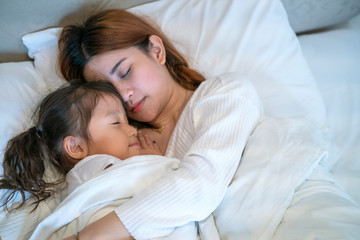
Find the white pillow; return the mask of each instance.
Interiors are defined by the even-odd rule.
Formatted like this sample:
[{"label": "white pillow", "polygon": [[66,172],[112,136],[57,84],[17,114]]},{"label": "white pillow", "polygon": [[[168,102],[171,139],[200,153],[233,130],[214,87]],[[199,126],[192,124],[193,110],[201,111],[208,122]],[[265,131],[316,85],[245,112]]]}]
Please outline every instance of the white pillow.
[{"label": "white pillow", "polygon": [[66,81],[61,76],[58,66],[57,62],[58,50],[58,46],[57,42],[62,29],[63,28],[51,28],[44,31],[37,32],[28,34],[23,37],[23,41],[28,49],[28,54],[30,58],[34,59],[34,65],[37,70],[41,73],[45,80],[47,84],[48,88],[52,89],[58,87]]},{"label": "white pillow", "polygon": [[[20,62],[0,63],[0,81],[1,85],[0,90],[0,110],[1,114],[0,129],[0,156],[2,161],[5,148],[9,139],[33,125],[33,118],[32,120],[33,113],[43,95],[48,92],[45,82],[40,74],[35,69],[32,62],[28,61],[24,62]],[[3,170],[1,160],[0,171],[0,175],[2,174]]]},{"label": "white pillow", "polygon": [[[179,49],[189,60],[191,65],[208,77],[214,75],[231,71],[241,71],[248,75],[250,79],[254,84],[264,104],[265,115],[279,117],[305,117],[319,125],[323,123],[325,114],[324,105],[312,75],[303,56],[296,36],[288,22],[286,13],[280,0],[225,0],[221,1],[211,0],[196,0],[178,1],[164,0],[145,4],[129,9],[133,13],[147,16],[158,24]],[[44,31],[37,32],[23,36],[23,42],[29,50],[29,56],[35,59],[35,66],[43,75],[47,82],[56,77],[55,68],[57,52],[55,37],[61,29],[49,29]],[[112,2],[112,7],[117,6]]]}]

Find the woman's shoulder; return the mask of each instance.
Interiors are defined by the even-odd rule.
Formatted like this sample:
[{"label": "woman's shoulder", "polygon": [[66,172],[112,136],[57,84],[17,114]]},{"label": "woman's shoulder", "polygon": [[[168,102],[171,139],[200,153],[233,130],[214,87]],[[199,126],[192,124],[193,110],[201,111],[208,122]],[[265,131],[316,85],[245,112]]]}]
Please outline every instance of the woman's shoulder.
[{"label": "woman's shoulder", "polygon": [[231,88],[238,88],[242,87],[249,88],[253,88],[252,84],[251,83],[245,75],[239,72],[228,72],[226,73],[220,74],[215,76],[209,77],[199,86],[198,90],[203,90],[201,91],[210,90],[221,90],[221,89],[230,87]]},{"label": "woman's shoulder", "polygon": [[221,94],[229,94],[234,93],[240,96],[247,97],[258,101],[258,96],[254,87],[247,77],[247,76],[239,72],[230,72],[224,73],[219,75],[207,78],[203,83],[199,86],[194,95],[196,95],[200,98],[207,96]]}]

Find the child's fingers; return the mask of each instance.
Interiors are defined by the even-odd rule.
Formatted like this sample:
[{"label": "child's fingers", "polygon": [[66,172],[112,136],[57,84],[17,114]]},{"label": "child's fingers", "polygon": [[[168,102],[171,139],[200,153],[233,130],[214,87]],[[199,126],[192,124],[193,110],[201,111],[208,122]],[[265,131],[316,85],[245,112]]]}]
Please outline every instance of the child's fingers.
[{"label": "child's fingers", "polygon": [[138,135],[137,135],[141,148],[141,155],[161,155],[161,153],[157,143],[155,142],[157,141],[152,141],[152,140],[149,135],[145,134],[144,134],[140,131],[138,131]]},{"label": "child's fingers", "polygon": [[145,140],[147,145],[150,146],[152,146],[153,141],[151,139],[149,136],[150,135],[145,134],[144,137]]},{"label": "child's fingers", "polygon": [[146,141],[142,132],[140,131],[139,130],[137,136],[140,143],[140,145],[142,148],[146,148],[147,146]]},{"label": "child's fingers", "polygon": [[144,134],[140,131],[138,131],[138,137],[140,144],[142,148],[153,148],[153,142],[149,136],[150,135]]}]

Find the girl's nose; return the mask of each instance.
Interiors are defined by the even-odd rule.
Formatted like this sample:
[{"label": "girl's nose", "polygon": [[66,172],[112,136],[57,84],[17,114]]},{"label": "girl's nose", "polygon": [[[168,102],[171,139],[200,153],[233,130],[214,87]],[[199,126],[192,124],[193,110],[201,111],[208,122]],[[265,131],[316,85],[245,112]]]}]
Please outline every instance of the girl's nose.
[{"label": "girl's nose", "polygon": [[131,136],[137,136],[137,131],[133,126],[129,125],[128,128],[128,135]]}]

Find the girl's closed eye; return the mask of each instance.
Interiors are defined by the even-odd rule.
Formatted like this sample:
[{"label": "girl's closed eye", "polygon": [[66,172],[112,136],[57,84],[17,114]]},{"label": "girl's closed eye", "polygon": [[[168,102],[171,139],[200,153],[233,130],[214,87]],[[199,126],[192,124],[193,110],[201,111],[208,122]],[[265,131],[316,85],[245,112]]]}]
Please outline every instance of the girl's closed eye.
[{"label": "girl's closed eye", "polygon": [[117,125],[121,123],[118,121],[116,122],[111,123],[114,125]]}]

